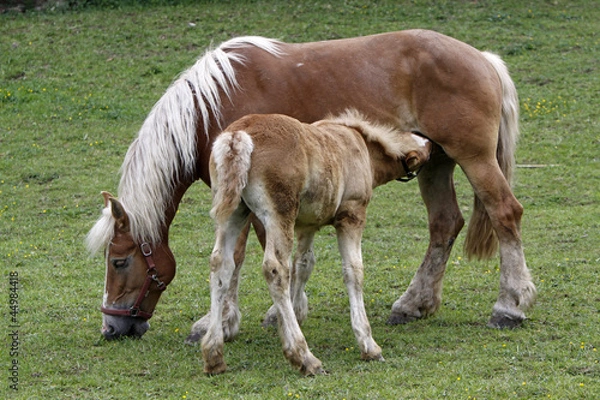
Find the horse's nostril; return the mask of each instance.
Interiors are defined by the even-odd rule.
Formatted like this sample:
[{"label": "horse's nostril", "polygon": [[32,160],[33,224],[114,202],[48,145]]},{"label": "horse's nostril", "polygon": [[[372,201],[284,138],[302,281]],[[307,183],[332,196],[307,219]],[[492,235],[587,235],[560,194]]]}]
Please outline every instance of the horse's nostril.
[{"label": "horse's nostril", "polygon": [[115,328],[111,325],[103,325],[101,331],[102,335],[107,339],[109,340],[115,338]]},{"label": "horse's nostril", "polygon": [[128,336],[130,336],[136,338],[141,338],[144,334],[149,328],[149,325],[147,321],[136,321],[132,326],[129,332],[128,331]]}]

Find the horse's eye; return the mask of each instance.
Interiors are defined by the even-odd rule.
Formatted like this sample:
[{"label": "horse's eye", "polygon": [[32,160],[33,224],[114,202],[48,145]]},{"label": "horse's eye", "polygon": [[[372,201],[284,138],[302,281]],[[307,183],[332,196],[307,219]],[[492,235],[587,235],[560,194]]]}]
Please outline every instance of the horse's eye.
[{"label": "horse's eye", "polygon": [[117,269],[121,269],[127,266],[128,264],[128,259],[126,258],[122,259],[112,259],[111,262],[114,268]]}]

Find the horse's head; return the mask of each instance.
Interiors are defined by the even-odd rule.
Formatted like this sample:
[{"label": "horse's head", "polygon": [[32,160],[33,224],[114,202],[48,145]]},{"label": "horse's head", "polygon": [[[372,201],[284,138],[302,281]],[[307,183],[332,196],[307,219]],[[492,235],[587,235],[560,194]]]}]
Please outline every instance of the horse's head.
[{"label": "horse's head", "polygon": [[[105,254],[106,258],[106,266],[105,289],[101,310],[103,315],[102,335],[109,340],[119,338],[124,336],[141,337],[149,328],[148,320],[153,312],[162,292],[174,277],[175,273],[175,260],[166,242],[162,242],[158,244],[137,243],[131,232],[130,220],[122,204],[109,193],[103,192],[105,204],[104,216],[88,236],[88,240],[94,240],[94,232],[98,225],[104,225],[102,229],[111,231],[105,235],[107,239]],[[89,247],[94,247],[92,242]]]}]

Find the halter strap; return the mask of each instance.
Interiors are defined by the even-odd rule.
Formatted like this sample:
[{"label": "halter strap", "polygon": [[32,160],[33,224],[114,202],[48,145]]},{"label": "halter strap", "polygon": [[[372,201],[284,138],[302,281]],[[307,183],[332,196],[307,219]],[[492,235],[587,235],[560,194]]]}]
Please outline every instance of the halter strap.
[{"label": "halter strap", "polygon": [[163,291],[166,289],[167,285],[159,279],[158,280],[156,266],[152,257],[152,251],[150,246],[146,241],[140,245],[140,249],[145,258],[147,265],[147,272],[145,281],[134,304],[128,309],[112,309],[101,306],[101,312],[108,315],[136,317],[148,320],[152,317],[154,311],[148,312],[140,309],[141,304],[148,295],[150,291],[150,285],[155,282],[159,291]]}]

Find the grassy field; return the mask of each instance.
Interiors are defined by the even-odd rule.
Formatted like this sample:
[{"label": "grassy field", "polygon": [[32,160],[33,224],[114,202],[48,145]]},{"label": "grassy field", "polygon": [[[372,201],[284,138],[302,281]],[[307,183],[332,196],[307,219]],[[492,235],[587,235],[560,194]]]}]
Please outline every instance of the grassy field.
[{"label": "grassy field", "polygon": [[[304,2],[269,1],[238,1],[166,2],[144,6],[107,0],[107,7],[48,7],[42,11],[0,14],[0,301],[2,332],[0,398],[45,399],[211,398],[286,399],[444,398],[461,399],[593,399],[600,393],[600,153],[599,99],[600,87],[600,8],[592,0],[564,1],[336,1],[317,0]],[[498,291],[498,259],[476,263],[462,258],[462,234],[448,264],[442,309],[433,317],[406,326],[385,325],[393,301],[405,290],[427,247],[426,213],[416,183],[387,185],[379,189],[371,205],[364,240],[367,312],[386,361],[382,363],[361,362],[350,326],[348,304],[333,231],[325,228],[317,238],[317,267],[308,288],[310,316],[302,328],[313,351],[323,362],[330,375],[304,379],[285,362],[276,331],[261,329],[259,321],[271,302],[260,271],[261,250],[253,237],[241,286],[242,329],[239,338],[225,347],[230,372],[213,378],[203,375],[200,349],[183,344],[192,322],[208,310],[208,256],[212,248],[213,226],[208,214],[210,192],[200,183],[187,193],[171,231],[171,246],[178,260],[178,275],[160,300],[150,331],[140,340],[104,341],[99,333],[104,272],[101,257],[89,258],[82,242],[101,210],[100,190],[116,191],[119,168],[128,146],[153,105],[178,73],[190,66],[206,47],[237,35],[263,35],[293,42],[356,36],[410,28],[430,28],[501,55],[508,64],[521,96],[522,127],[514,192],[524,205],[523,236],[526,256],[540,294],[523,327],[513,331],[489,329],[485,326]],[[467,218],[473,194],[461,171],[456,171],[457,192]]]}]

